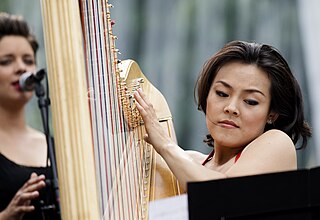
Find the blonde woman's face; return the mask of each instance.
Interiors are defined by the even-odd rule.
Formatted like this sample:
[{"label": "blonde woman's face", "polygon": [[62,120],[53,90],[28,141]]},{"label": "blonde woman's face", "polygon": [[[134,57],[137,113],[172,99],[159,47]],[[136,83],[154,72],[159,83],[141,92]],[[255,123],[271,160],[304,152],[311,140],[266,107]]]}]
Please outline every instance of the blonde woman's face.
[{"label": "blonde woman's face", "polygon": [[270,91],[271,82],[266,73],[254,65],[236,62],[232,62],[222,67],[218,72],[211,86],[207,99],[206,118],[206,122],[208,129],[214,140],[215,147],[239,148],[244,147],[253,140],[263,133],[267,121],[269,116],[269,109],[271,100]]}]

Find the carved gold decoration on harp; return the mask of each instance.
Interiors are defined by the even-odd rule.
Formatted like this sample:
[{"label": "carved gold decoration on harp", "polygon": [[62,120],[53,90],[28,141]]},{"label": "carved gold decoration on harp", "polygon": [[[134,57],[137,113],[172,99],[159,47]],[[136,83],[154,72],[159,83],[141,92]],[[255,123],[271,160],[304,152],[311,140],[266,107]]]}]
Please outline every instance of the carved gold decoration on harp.
[{"label": "carved gold decoration on harp", "polygon": [[47,66],[51,94],[53,122],[59,183],[62,220],[87,219],[148,219],[148,202],[156,199],[181,194],[176,180],[161,157],[143,139],[144,129],[133,101],[132,92],[140,86],[147,93],[155,108],[160,121],[171,137],[175,139],[171,113],[163,96],[145,77],[136,63],[130,60],[120,62],[117,57],[118,52],[115,46],[116,38],[113,34],[110,16],[110,5],[108,1],[48,0],[41,0],[42,8]]}]

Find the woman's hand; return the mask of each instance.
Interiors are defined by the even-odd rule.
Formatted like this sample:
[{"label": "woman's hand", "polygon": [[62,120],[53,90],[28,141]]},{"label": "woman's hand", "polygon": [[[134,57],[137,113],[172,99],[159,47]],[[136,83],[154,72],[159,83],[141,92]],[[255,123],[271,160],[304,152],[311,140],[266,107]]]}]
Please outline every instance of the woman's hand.
[{"label": "woman's hand", "polygon": [[33,211],[36,208],[32,205],[31,204],[31,200],[37,198],[39,195],[39,190],[45,187],[45,176],[43,175],[39,175],[39,177],[36,173],[32,173],[29,180],[20,188],[12,199],[7,208],[0,213],[0,220],[21,220],[25,213]]},{"label": "woman's hand", "polygon": [[140,89],[134,93],[134,95],[136,102],[136,106],[140,113],[145,124],[146,133],[147,133],[144,138],[144,140],[153,146],[157,152],[161,155],[161,151],[170,144],[174,144],[172,140],[161,125],[158,119],[155,111],[152,104],[147,98],[143,91]]}]

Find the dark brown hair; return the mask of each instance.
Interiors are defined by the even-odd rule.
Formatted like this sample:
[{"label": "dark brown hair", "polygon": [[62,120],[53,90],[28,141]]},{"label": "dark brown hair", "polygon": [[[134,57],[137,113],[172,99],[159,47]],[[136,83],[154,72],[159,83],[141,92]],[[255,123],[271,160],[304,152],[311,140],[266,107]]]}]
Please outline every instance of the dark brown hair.
[{"label": "dark brown hair", "polygon": [[[195,89],[195,95],[199,110],[203,111],[206,115],[207,98],[212,83],[221,67],[231,62],[238,62],[255,65],[267,73],[269,78],[271,81],[271,88],[270,92],[271,96],[270,111],[280,114],[277,119],[272,125],[266,124],[265,131],[272,129],[279,129],[290,136],[295,145],[301,137],[302,139],[301,147],[297,148],[300,149],[306,147],[307,143],[307,138],[311,136],[311,130],[308,124],[306,123],[303,110],[303,101],[300,87],[285,59],[281,55],[278,50],[271,46],[266,44],[250,43],[242,41],[233,41],[227,44],[206,62],[198,78]],[[213,140],[210,133],[205,141],[208,145],[213,146]]]},{"label": "dark brown hair", "polygon": [[26,21],[21,16],[13,15],[4,12],[0,12],[0,40],[5,36],[20,36],[25,37],[30,44],[33,49],[35,56],[39,46],[37,41],[35,37],[31,32],[29,27]]}]

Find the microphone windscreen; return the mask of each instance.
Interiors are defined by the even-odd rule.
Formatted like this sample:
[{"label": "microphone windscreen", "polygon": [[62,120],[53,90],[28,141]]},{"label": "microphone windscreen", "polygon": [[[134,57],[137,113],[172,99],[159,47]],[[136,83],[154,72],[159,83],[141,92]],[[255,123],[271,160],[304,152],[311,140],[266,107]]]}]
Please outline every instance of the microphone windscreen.
[{"label": "microphone windscreen", "polygon": [[19,81],[20,90],[23,91],[32,91],[34,88],[34,74],[31,72],[28,72],[24,73],[20,76]]}]

